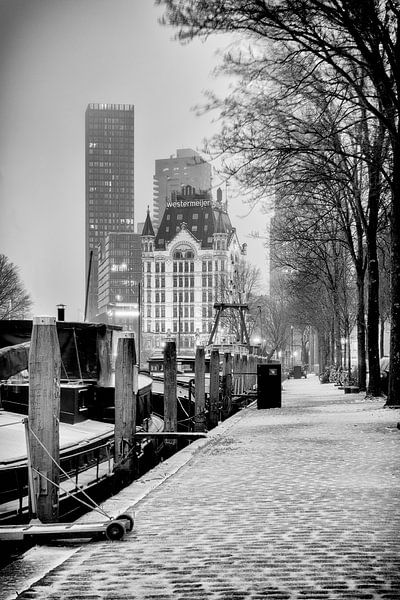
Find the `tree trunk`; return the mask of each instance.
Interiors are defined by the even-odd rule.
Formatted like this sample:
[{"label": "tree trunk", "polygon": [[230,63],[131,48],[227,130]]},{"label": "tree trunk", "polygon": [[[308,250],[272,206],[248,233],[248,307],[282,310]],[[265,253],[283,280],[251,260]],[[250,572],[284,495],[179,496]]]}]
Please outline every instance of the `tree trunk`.
[{"label": "tree trunk", "polygon": [[384,356],[384,344],[385,324],[385,318],[384,318],[381,313],[380,318],[380,328],[379,345],[380,357]]},{"label": "tree trunk", "polygon": [[369,376],[367,394],[373,396],[379,396],[381,391],[380,382],[379,353],[379,274],[377,250],[377,234],[380,192],[380,174],[378,161],[381,160],[381,150],[376,146],[374,154],[378,160],[369,165],[369,175],[370,179],[368,204],[369,206],[369,221],[366,233],[367,253],[368,300],[367,313],[368,311],[367,330],[367,348],[368,354]]},{"label": "tree trunk", "polygon": [[357,343],[358,361],[357,368],[358,384],[360,391],[366,391],[366,333],[365,312],[364,289],[364,275],[363,271],[357,270],[357,291],[358,295],[357,312],[357,317],[356,321],[357,325]]},{"label": "tree trunk", "polygon": [[388,395],[386,405],[389,406],[400,406],[400,140],[398,135],[396,144],[393,144],[393,186],[391,208],[391,314],[390,355],[390,365]]}]

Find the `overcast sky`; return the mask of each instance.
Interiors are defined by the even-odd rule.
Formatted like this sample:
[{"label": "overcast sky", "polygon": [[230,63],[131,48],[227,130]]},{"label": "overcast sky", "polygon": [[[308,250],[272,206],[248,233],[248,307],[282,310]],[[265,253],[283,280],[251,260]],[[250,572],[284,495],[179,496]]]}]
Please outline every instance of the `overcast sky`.
[{"label": "overcast sky", "polygon": [[[135,105],[135,223],[144,219],[147,206],[152,204],[154,159],[167,157],[180,148],[201,149],[204,137],[209,137],[217,128],[212,115],[198,117],[192,108],[204,100],[203,91],[213,89],[224,95],[229,82],[212,77],[212,70],[218,63],[217,48],[227,46],[228,40],[217,36],[206,43],[196,42],[183,46],[172,39],[174,31],[157,23],[162,11],[154,6],[152,0],[0,0],[0,251],[20,268],[20,275],[34,302],[34,315],[55,315],[57,303],[67,304],[66,320],[82,319],[85,289],[84,272],[85,190],[84,167],[84,115],[88,102],[129,103]],[[246,209],[236,201],[230,208],[231,221],[238,229],[240,240],[249,244],[249,259],[262,267],[262,252],[246,234],[257,229],[262,233],[263,225],[255,214],[245,219]]]}]

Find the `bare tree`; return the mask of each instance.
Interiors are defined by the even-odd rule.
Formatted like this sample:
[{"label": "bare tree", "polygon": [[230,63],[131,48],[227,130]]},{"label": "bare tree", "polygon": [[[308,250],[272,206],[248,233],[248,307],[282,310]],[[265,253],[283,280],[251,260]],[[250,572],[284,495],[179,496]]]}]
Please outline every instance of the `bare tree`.
[{"label": "bare tree", "polygon": [[19,276],[17,267],[7,259],[6,255],[0,254],[0,320],[26,318],[30,311],[32,304],[29,294],[25,290]]},{"label": "bare tree", "polygon": [[289,338],[291,318],[291,308],[287,290],[281,278],[277,277],[271,287],[271,291],[269,296],[261,296],[256,299],[257,309],[259,310],[260,332],[261,342],[268,362],[275,353],[282,352],[282,357],[289,343]]},{"label": "bare tree", "polygon": [[[391,190],[390,218],[391,230],[391,354],[388,405],[396,405],[400,396],[400,121],[399,117],[400,61],[398,50],[400,42],[400,6],[395,0],[336,0],[280,0],[273,2],[254,0],[203,0],[200,4],[194,0],[159,0],[166,8],[166,20],[179,28],[178,38],[185,39],[208,35],[212,32],[240,32],[265,45],[282,44],[293,54],[299,54],[305,57],[312,56],[336,74],[335,86],[337,80],[347,84],[356,104],[363,107],[368,115],[376,117],[388,136],[391,148],[391,165],[389,182]],[[377,270],[377,257],[368,251],[369,284],[375,285]],[[370,194],[374,195],[379,187],[379,168],[377,164],[370,173],[371,181]],[[376,213],[371,220],[371,229],[376,228]],[[376,377],[376,362],[375,358],[371,376]],[[376,311],[377,305],[370,309]]]},{"label": "bare tree", "polygon": [[[234,265],[231,274],[223,273],[216,275],[217,279],[216,284],[216,298],[217,302],[229,304],[252,306],[254,298],[258,292],[260,284],[260,269],[243,259]],[[221,323],[229,333],[233,335],[238,339],[242,339],[242,326],[239,312],[234,309],[225,310],[221,319]],[[247,323],[249,331],[248,332],[251,336],[251,324],[255,320],[250,318]]]}]

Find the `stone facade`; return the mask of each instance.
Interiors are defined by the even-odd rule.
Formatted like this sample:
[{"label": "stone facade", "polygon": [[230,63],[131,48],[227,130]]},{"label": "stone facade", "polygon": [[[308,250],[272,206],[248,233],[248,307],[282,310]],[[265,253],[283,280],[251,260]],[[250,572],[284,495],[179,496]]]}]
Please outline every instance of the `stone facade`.
[{"label": "stone facade", "polygon": [[161,350],[166,339],[176,339],[178,353],[194,353],[196,345],[207,343],[214,319],[214,302],[222,300],[222,296],[233,282],[233,275],[246,249],[240,244],[235,230],[222,202],[222,194],[218,190],[218,199],[215,203],[208,193],[197,193],[190,186],[186,186],[180,195],[174,195],[168,203],[156,235],[148,213],[142,236],[143,284],[142,309],[142,322],[144,353],[148,354]]}]

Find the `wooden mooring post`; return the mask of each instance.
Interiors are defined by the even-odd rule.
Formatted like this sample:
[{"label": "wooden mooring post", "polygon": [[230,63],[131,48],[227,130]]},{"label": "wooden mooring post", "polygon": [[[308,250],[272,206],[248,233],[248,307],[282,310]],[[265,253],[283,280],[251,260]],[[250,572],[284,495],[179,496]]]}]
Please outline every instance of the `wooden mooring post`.
[{"label": "wooden mooring post", "polygon": [[115,372],[115,424],[114,437],[115,441],[114,466],[114,471],[120,484],[127,484],[138,476],[138,463],[135,445],[136,421],[136,410],[138,386],[138,368],[136,364],[136,352],[134,334],[130,332],[125,332],[119,337],[118,342]]},{"label": "wooden mooring post", "polygon": [[[176,349],[176,345],[175,341],[167,341],[164,348],[164,431],[177,432],[177,370]],[[168,440],[168,445],[173,449],[177,449],[177,443],[176,438],[172,440]]]},{"label": "wooden mooring post", "polygon": [[200,346],[196,347],[195,364],[195,411],[194,432],[204,432],[206,428],[205,409],[205,354],[204,347]]},{"label": "wooden mooring post", "polygon": [[242,359],[242,391],[244,392],[248,391],[248,374],[247,376],[248,368],[248,356],[243,354]]},{"label": "wooden mooring post", "polygon": [[58,493],[59,475],[59,436],[60,398],[60,381],[61,359],[55,317],[45,317],[34,317],[29,356],[29,430],[28,441],[30,448],[30,457],[33,471],[32,475],[36,509],[36,516],[42,523],[51,523],[57,521],[59,512]]},{"label": "wooden mooring post", "polygon": [[232,357],[230,352],[226,352],[228,353],[224,353],[223,364],[222,391],[222,414],[223,420],[229,416],[231,410],[232,396]]},{"label": "wooden mooring post", "polygon": [[218,425],[219,417],[219,407],[220,401],[219,397],[220,393],[219,376],[219,361],[220,359],[218,350],[215,349],[211,351],[210,358],[210,387],[209,392],[210,410],[209,419],[210,427],[214,427]]},{"label": "wooden mooring post", "polygon": [[239,389],[240,373],[240,356],[237,352],[234,356],[233,361],[233,394],[235,395],[239,395],[240,393]]}]

